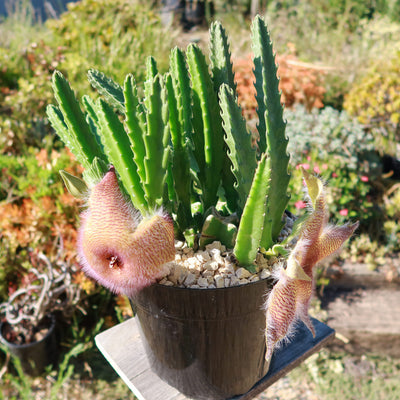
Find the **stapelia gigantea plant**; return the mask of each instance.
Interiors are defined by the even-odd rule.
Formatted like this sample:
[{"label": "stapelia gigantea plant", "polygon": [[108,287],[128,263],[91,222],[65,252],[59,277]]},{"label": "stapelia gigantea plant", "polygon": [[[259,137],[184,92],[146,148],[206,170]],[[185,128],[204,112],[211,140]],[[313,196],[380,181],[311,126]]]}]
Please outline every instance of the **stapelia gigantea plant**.
[{"label": "stapelia gigantea plant", "polygon": [[[65,77],[59,71],[53,75],[53,86],[58,106],[49,105],[48,116],[54,128],[85,169],[83,181],[64,172],[62,176],[70,190],[78,196],[88,199],[88,209],[83,213],[78,243],[79,251],[85,270],[105,285],[118,292],[123,268],[130,265],[141,278],[125,281],[121,291],[127,294],[150,283],[163,274],[157,267],[173,258],[173,237],[167,212],[173,217],[175,236],[184,238],[190,246],[203,246],[210,241],[219,240],[232,249],[240,264],[251,269],[259,249],[270,249],[276,242],[283,225],[283,214],[288,202],[287,188],[289,182],[287,144],[274,55],[270,38],[263,18],[256,17],[252,26],[252,36],[259,121],[256,142],[248,130],[238,102],[227,37],[221,23],[214,23],[210,30],[210,66],[198,45],[190,44],[186,52],[176,48],[171,51],[169,72],[163,75],[157,71],[156,61],[151,57],[147,59],[147,77],[141,98],[132,74],[127,76],[122,87],[96,70],[88,71],[89,81],[102,97],[95,101],[86,95],[82,99],[83,111]],[[164,227],[154,238],[148,233],[161,222]],[[104,266],[119,267],[119,275],[112,279],[112,269]],[[141,242],[141,255],[133,250]],[[161,250],[156,248],[157,240],[163,245]],[[147,239],[141,238],[142,231],[149,235]],[[139,257],[142,265],[133,267]],[[149,273],[143,279],[143,269]]]},{"label": "stapelia gigantea plant", "polygon": [[[96,70],[89,71],[89,81],[101,96],[95,101],[86,95],[82,99],[83,111],[67,81],[59,71],[53,75],[53,86],[58,106],[48,106],[48,117],[58,134],[84,167],[83,180],[61,171],[63,178],[71,193],[87,201],[87,209],[82,213],[78,239],[78,250],[84,271],[115,292],[131,295],[165,275],[163,264],[174,259],[174,237],[184,238],[189,246],[203,246],[212,240],[219,240],[233,250],[239,264],[251,270],[259,250],[269,250],[275,246],[284,223],[283,214],[288,202],[287,188],[289,182],[287,144],[274,55],[270,38],[263,18],[256,17],[252,26],[253,59],[259,122],[255,139],[248,131],[238,103],[227,37],[220,23],[214,23],[210,30],[210,66],[199,47],[191,43],[185,52],[177,48],[172,50],[169,71],[163,75],[157,71],[156,61],[151,57],[147,59],[147,76],[141,97],[132,75],[127,76],[122,87]],[[314,334],[314,329],[307,314],[313,280],[312,269],[316,263],[339,248],[358,226],[331,227],[327,225],[328,215],[321,181],[304,173],[312,211],[301,230],[298,243],[289,257],[287,268],[278,271],[278,281],[267,300],[267,360],[271,357],[274,347],[290,334],[296,320],[301,318]]]}]

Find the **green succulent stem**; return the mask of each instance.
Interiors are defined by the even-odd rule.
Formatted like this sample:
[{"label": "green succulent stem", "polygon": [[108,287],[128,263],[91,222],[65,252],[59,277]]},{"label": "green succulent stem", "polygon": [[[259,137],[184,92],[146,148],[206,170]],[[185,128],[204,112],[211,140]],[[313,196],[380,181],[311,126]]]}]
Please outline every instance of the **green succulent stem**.
[{"label": "green succulent stem", "polygon": [[124,187],[128,193],[134,206],[143,213],[148,209],[148,204],[145,198],[145,194],[141,182],[140,178],[137,172],[137,167],[134,161],[131,149],[131,144],[122,123],[109,104],[100,98],[97,104],[97,112],[101,128],[101,134],[105,150],[109,160],[119,174]]},{"label": "green succulent stem", "polygon": [[84,167],[88,168],[95,157],[104,158],[101,147],[86,120],[85,114],[82,111],[73,91],[68,82],[60,72],[56,71],[53,75],[53,80],[52,80],[55,97],[59,105],[59,108],[50,105],[47,109],[48,116],[50,121],[57,130],[60,136]]},{"label": "green succulent stem", "polygon": [[[215,205],[218,199],[217,194],[221,179],[222,161],[222,157],[224,144],[222,130],[221,117],[219,111],[217,95],[214,90],[213,84],[204,55],[198,46],[194,45],[189,45],[187,52],[187,60],[192,83],[193,97],[194,106],[193,119],[198,121],[194,123],[195,132],[194,133],[195,154],[200,169],[199,174],[202,191],[202,197],[205,209]],[[201,127],[201,131],[197,130]],[[202,136],[201,140],[198,136]]]},{"label": "green succulent stem", "polygon": [[[189,136],[191,135],[191,117],[190,108],[186,106],[190,100],[190,93],[189,80],[183,80],[179,79],[185,75],[184,58],[183,54],[180,50],[175,49],[171,56],[171,74],[166,77],[166,85],[168,94],[169,118],[173,151],[172,152],[172,174],[173,178],[172,182],[176,196],[177,208],[177,220],[180,230],[184,231],[190,227],[192,223],[191,204],[191,190],[192,182],[190,170],[190,165],[189,150],[187,145]],[[188,100],[184,101],[185,97]]]},{"label": "green succulent stem", "polygon": [[289,156],[287,152],[288,139],[285,134],[286,123],[283,118],[283,107],[281,101],[281,94],[279,90],[279,80],[277,76],[277,68],[271,40],[264,20],[258,16],[254,19],[252,27],[254,60],[256,81],[255,85],[257,93],[257,98],[259,121],[258,127],[259,137],[259,146],[261,153],[267,152],[271,165],[270,190],[268,196],[267,212],[270,217],[266,222],[261,247],[270,248],[270,240],[276,241],[283,226],[282,216],[287,206],[289,199],[287,192],[290,177],[288,170]]},{"label": "green succulent stem", "polygon": [[104,74],[104,73],[94,69],[90,69],[88,72],[88,79],[91,84],[104,98],[111,106],[117,109],[120,113],[124,113],[125,109],[124,104],[124,96],[122,87]]},{"label": "green succulent stem", "polygon": [[234,249],[234,254],[240,264],[247,267],[254,264],[259,247],[260,247],[265,221],[269,216],[265,214],[268,193],[270,181],[270,160],[265,153],[258,164],[247,200],[241,218],[235,246]]},{"label": "green succulent stem", "polygon": [[[145,90],[146,120],[146,133],[144,136],[144,145],[146,152],[144,160],[144,165],[146,173],[146,178],[144,182],[144,187],[146,195],[146,200],[150,207],[160,206],[162,202],[167,171],[167,161],[169,152],[169,148],[167,145],[169,137],[169,127],[167,121],[168,117],[167,104],[165,97],[165,89],[160,75],[156,74],[153,78],[151,74],[146,82]],[[148,65],[152,66],[151,61]]]},{"label": "green succulent stem", "polygon": [[251,135],[247,130],[246,123],[242,116],[241,108],[237,104],[233,90],[228,85],[223,84],[220,89],[219,97],[224,129],[226,134],[225,139],[228,149],[228,156],[232,166],[231,170],[236,180],[234,188],[238,196],[238,201],[239,209],[243,210],[250,188],[257,163],[256,158],[256,152],[251,143]]}]

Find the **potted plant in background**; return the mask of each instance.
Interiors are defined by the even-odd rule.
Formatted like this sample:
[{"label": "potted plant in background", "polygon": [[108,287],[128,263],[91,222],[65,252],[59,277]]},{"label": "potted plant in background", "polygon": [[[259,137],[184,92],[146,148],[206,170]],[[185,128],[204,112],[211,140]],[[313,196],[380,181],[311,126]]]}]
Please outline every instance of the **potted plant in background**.
[{"label": "potted plant in background", "polygon": [[61,313],[65,319],[70,315],[80,298],[80,288],[72,283],[72,268],[58,256],[56,262],[51,262],[42,252],[31,256],[32,266],[26,279],[27,283],[22,286],[11,294],[6,302],[0,304],[0,312],[4,317],[0,325],[0,338],[2,343],[11,354],[19,358],[23,371],[31,375],[36,376],[44,372],[46,366],[57,363],[58,351],[56,332],[56,314]]},{"label": "potted plant in background", "polygon": [[[89,71],[89,80],[102,96],[96,101],[85,95],[82,100],[83,112],[66,79],[57,71],[52,78],[58,106],[48,106],[49,119],[59,135],[85,169],[83,180],[62,171],[62,176],[71,193],[87,201],[88,208],[82,213],[78,241],[78,250],[82,267],[88,274],[113,291],[129,296],[140,321],[144,340],[152,366],[159,376],[188,396],[207,399],[221,399],[244,393],[266,374],[274,348],[286,338],[299,318],[315,333],[307,311],[312,290],[313,266],[324,257],[339,249],[357,225],[328,226],[323,185],[319,179],[304,173],[312,211],[301,227],[297,243],[286,262],[293,220],[285,211],[289,200],[287,189],[289,182],[287,144],[274,55],[270,38],[263,18],[255,17],[252,27],[253,57],[259,121],[256,135],[249,134],[238,103],[227,37],[220,23],[214,23],[210,29],[210,66],[199,47],[191,43],[186,52],[176,48],[172,50],[169,73],[161,75],[153,58],[147,59],[147,77],[141,99],[132,75],[127,76],[122,87],[96,70]],[[273,268],[278,281],[271,292],[272,280],[267,279]]]}]

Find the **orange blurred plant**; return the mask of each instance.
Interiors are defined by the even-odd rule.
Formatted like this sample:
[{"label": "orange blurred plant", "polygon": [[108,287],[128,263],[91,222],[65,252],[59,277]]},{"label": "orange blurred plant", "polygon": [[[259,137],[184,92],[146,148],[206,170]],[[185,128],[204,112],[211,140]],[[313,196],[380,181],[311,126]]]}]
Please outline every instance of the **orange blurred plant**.
[{"label": "orange blurred plant", "polygon": [[[277,55],[276,60],[279,66],[278,71],[280,78],[279,88],[282,92],[281,98],[286,107],[289,108],[296,104],[303,104],[309,112],[313,108],[323,108],[323,98],[326,91],[323,85],[324,71],[313,66],[299,61],[295,54],[285,54],[281,56]],[[255,79],[253,72],[254,67],[251,53],[247,57],[234,60],[233,65],[237,86],[239,102],[243,110],[244,115],[246,119],[252,119],[256,117],[256,110],[257,104],[255,96],[255,91],[253,83]]]}]

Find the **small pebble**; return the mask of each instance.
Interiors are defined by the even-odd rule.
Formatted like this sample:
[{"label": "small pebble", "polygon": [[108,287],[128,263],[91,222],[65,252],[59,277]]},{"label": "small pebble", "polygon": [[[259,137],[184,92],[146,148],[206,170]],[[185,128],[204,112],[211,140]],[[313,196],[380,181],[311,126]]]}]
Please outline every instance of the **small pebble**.
[{"label": "small pebble", "polygon": [[271,271],[267,270],[268,269],[263,269],[260,274],[260,279],[265,279],[270,277],[271,275]]},{"label": "small pebble", "polygon": [[217,277],[216,275],[214,279],[216,287],[219,288],[225,287],[225,278],[223,276],[219,275]]},{"label": "small pebble", "polygon": [[189,286],[195,283],[193,282],[196,282],[197,278],[195,274],[191,273],[187,273],[189,274],[187,275],[185,280],[184,283],[187,286]]},{"label": "small pebble", "polygon": [[215,271],[217,270],[219,266],[218,262],[214,261],[208,261],[203,265],[204,269],[208,270]]},{"label": "small pebble", "polygon": [[251,273],[246,269],[242,267],[237,269],[235,274],[237,278],[241,279],[250,277]]},{"label": "small pebble", "polygon": [[205,246],[206,250],[211,254],[212,251],[216,249],[216,250],[220,251],[221,249],[222,244],[218,241],[217,241],[212,242],[212,243]]},{"label": "small pebble", "polygon": [[213,277],[214,275],[214,271],[212,270],[205,270],[202,274],[203,277],[211,277],[209,276]]},{"label": "small pebble", "polygon": [[230,277],[230,286],[235,286],[239,284],[239,279],[234,275]]},{"label": "small pebble", "polygon": [[201,287],[207,287],[209,283],[207,279],[208,278],[199,277],[197,281],[198,285]]}]

